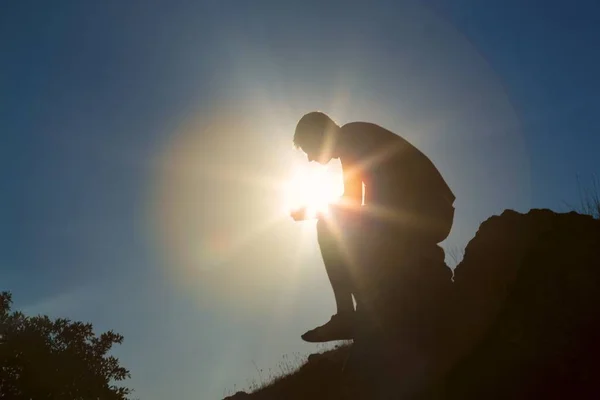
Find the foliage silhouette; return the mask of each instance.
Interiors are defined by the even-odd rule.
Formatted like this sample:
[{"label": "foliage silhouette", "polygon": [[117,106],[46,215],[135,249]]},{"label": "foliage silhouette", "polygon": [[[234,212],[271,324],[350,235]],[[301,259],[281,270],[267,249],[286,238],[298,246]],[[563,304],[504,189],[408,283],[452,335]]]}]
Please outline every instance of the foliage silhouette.
[{"label": "foliage silhouette", "polygon": [[18,311],[11,311],[12,297],[10,292],[1,292],[0,297],[0,398],[20,400],[41,399],[75,399],[79,400],[96,399],[121,400],[127,399],[132,390],[128,388],[116,386],[114,382],[122,381],[130,377],[129,371],[121,366],[118,359],[108,354],[113,345],[122,343],[123,336],[112,331],[106,332],[96,336],[91,323],[75,322],[68,319],[60,318],[54,320],[42,315],[29,317]]},{"label": "foliage silhouette", "polygon": [[573,209],[582,214],[590,215],[596,219],[600,219],[600,180],[597,175],[593,175],[591,181],[588,186],[582,186],[579,177],[577,180],[578,192],[580,200],[580,204]]}]

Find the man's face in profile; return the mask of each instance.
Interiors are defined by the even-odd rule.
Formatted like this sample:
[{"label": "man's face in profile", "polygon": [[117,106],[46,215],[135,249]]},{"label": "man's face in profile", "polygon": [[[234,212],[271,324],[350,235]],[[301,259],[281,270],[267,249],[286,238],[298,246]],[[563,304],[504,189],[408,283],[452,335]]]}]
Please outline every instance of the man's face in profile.
[{"label": "man's face in profile", "polygon": [[305,150],[309,162],[311,162],[315,161],[322,165],[326,165],[333,158],[329,155],[327,155],[320,151],[320,149],[318,150]]},{"label": "man's face in profile", "polygon": [[323,150],[320,144],[309,143],[302,147],[302,150],[306,153],[308,161],[311,162],[315,161],[322,165],[326,165],[332,158],[331,154],[327,154]]}]

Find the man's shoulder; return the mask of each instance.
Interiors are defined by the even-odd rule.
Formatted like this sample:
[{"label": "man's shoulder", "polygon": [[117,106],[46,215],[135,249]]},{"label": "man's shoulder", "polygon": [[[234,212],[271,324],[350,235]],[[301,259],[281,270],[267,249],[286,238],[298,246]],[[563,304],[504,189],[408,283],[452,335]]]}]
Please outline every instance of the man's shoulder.
[{"label": "man's shoulder", "polygon": [[376,124],[368,122],[361,121],[357,121],[355,122],[351,122],[346,124],[341,127],[342,131],[347,132],[352,132],[366,130],[386,130],[386,129]]},{"label": "man's shoulder", "polygon": [[368,147],[375,147],[371,150],[377,150],[381,146],[389,146],[391,145],[403,148],[410,144],[403,137],[379,125],[373,123],[360,121],[362,122],[353,122],[343,125],[341,129],[345,141]]}]

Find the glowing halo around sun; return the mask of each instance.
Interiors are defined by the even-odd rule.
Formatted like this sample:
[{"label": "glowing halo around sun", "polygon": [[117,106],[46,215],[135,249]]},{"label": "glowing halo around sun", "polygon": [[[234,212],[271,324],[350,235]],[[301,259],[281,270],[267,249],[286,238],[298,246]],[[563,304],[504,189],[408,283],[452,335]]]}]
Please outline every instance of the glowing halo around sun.
[{"label": "glowing halo around sun", "polygon": [[336,173],[330,165],[321,165],[314,163],[299,164],[294,168],[292,173],[288,180],[282,185],[283,191],[283,207],[285,212],[289,212],[302,208],[306,208],[308,217],[313,218],[320,214],[327,214],[329,204],[336,203],[343,193],[343,181],[340,173]]}]

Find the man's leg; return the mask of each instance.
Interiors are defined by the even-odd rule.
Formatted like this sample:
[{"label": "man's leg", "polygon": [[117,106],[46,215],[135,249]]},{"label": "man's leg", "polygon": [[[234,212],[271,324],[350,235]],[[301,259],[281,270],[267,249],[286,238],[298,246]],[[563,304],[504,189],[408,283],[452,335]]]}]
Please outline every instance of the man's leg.
[{"label": "man's leg", "polygon": [[340,238],[337,238],[326,220],[319,220],[317,223],[317,238],[325,268],[331,284],[335,299],[337,310],[337,314],[345,314],[354,312],[354,307],[352,297],[352,283],[349,271],[339,242]]},{"label": "man's leg", "polygon": [[325,342],[335,340],[345,340],[353,338],[354,305],[352,297],[353,287],[351,276],[347,267],[348,267],[339,243],[341,238],[337,237],[329,222],[325,220],[319,220],[317,223],[317,236],[324,264],[332,287],[336,302],[337,312],[330,321],[325,324],[305,333],[302,337],[305,341],[312,342]]}]

